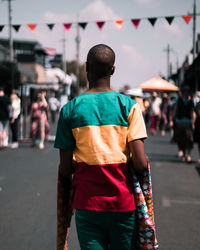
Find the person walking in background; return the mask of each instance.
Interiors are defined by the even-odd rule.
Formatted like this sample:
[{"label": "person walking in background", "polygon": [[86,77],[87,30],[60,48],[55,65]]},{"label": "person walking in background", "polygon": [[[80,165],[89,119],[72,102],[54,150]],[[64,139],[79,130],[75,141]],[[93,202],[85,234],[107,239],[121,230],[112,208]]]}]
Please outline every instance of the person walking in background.
[{"label": "person walking in background", "polygon": [[145,113],[143,113],[146,126],[147,128],[149,123],[150,117],[150,103],[148,99],[149,98],[144,98],[143,100],[144,112]]},{"label": "person walking in background", "polygon": [[51,122],[54,124],[56,120],[56,115],[58,111],[60,106],[60,102],[58,100],[55,96],[55,92],[52,92],[50,97],[48,101],[50,113],[51,113]]},{"label": "person walking in background", "polygon": [[9,108],[10,102],[8,97],[6,96],[2,87],[0,87],[0,149],[6,148],[8,145],[8,134],[9,116]]},{"label": "person walking in background", "polygon": [[196,103],[195,108],[196,118],[195,122],[194,137],[194,142],[196,142],[198,146],[198,152],[199,154],[198,163],[200,166],[200,91],[197,91],[195,98]]},{"label": "person walking in background", "polygon": [[[175,127],[174,134],[175,142],[177,143],[179,151],[179,155],[180,157],[182,153],[182,161],[185,162],[191,163],[191,151],[193,147],[193,132],[195,120],[194,104],[192,99],[191,96],[191,91],[189,87],[190,86],[184,86],[181,90],[181,94],[178,99],[175,105],[174,113],[175,115],[174,122],[175,120]],[[171,117],[171,126],[173,122]]]},{"label": "person walking in background", "polygon": [[32,104],[31,111],[31,130],[30,135],[32,139],[33,146],[35,146],[36,142],[36,139],[40,140],[39,147],[39,149],[43,149],[44,147],[44,143],[45,137],[47,140],[49,133],[49,124],[47,118],[47,111],[48,105],[43,92],[38,92],[37,95],[35,102]]},{"label": "person walking in background", "polygon": [[[141,110],[138,103],[127,96],[118,93],[111,90],[110,85],[110,78],[113,74],[115,69],[114,65],[115,57],[114,51],[106,45],[100,44],[91,48],[87,57],[86,70],[89,83],[89,90],[81,95],[76,97],[62,108],[58,124],[56,138],[54,146],[60,150],[60,160],[58,176],[58,213],[62,218],[61,222],[66,224],[62,226],[58,223],[58,236],[60,236],[57,249],[64,249],[67,232],[67,228],[70,222],[63,214],[67,213],[67,200],[69,188],[72,184],[71,179],[74,172],[74,186],[73,207],[76,211],[75,219],[79,242],[82,250],[87,249],[117,249],[129,250],[134,249],[133,245],[136,237],[136,227],[135,223],[136,215],[135,199],[133,194],[132,177],[129,171],[128,163],[130,158],[133,168],[138,172],[142,172],[148,168],[147,158],[144,151],[144,144],[143,140],[147,137],[146,130]],[[73,153],[76,161],[75,170],[72,161]]]},{"label": "person walking in background", "polygon": [[161,101],[162,103],[160,96],[159,98],[156,92],[153,92],[152,95],[152,99],[150,111],[150,116],[151,120],[150,131],[152,135],[153,133],[153,135],[157,133],[158,128],[160,119],[161,111],[160,113],[160,109]]},{"label": "person walking in background", "polygon": [[11,148],[17,148],[19,147],[18,138],[18,134],[19,118],[21,107],[21,103],[20,99],[16,94],[15,90],[12,90],[12,93],[10,97],[10,103],[11,101],[10,110],[10,115],[9,113],[10,121],[10,126],[12,133],[12,139]]},{"label": "person walking in background", "polygon": [[166,127],[168,123],[168,105],[169,107],[168,97],[167,93],[163,93],[162,100],[162,102],[160,106],[160,111],[161,115],[160,122],[161,135],[164,136],[165,134]]}]

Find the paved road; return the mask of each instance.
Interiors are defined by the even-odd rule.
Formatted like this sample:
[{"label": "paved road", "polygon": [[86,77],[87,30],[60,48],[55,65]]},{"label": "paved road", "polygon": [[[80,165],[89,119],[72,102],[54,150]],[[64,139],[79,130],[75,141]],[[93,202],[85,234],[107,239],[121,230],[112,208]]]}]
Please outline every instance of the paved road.
[{"label": "paved road", "polygon": [[[46,147],[42,152],[35,148],[30,148],[28,142],[20,145],[20,149],[0,151],[0,250],[55,250],[56,240],[56,187],[58,152],[54,150],[51,143],[47,143]],[[159,243],[161,250],[196,250],[200,244],[199,230],[200,212],[200,191],[199,187],[200,179],[199,173],[195,161],[191,165],[180,163],[176,156],[177,150],[175,145],[169,143],[169,136],[163,137],[159,136],[150,137],[146,142],[145,147],[151,163],[156,224]],[[73,219],[70,233],[69,244],[69,250],[79,250],[75,228]],[[193,159],[197,161],[197,148],[193,152]]]}]

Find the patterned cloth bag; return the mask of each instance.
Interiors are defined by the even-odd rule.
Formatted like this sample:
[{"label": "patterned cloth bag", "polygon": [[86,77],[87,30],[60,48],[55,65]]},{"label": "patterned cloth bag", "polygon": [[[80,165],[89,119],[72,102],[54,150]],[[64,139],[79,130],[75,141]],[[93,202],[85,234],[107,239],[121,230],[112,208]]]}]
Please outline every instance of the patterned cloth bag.
[{"label": "patterned cloth bag", "polygon": [[137,233],[138,231],[137,240],[137,250],[159,250],[158,243],[156,237],[155,227],[154,216],[153,207],[152,188],[151,179],[150,166],[148,163],[148,169],[143,172],[142,174],[138,174],[134,173],[133,176],[133,182],[135,199],[137,214]]}]

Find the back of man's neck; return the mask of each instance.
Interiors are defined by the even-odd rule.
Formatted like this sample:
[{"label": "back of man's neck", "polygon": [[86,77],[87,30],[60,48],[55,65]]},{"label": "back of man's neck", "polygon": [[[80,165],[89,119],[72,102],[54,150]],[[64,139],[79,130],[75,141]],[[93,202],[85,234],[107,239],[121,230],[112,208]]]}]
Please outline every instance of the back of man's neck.
[{"label": "back of man's neck", "polygon": [[99,79],[95,81],[89,83],[89,90],[87,92],[91,93],[100,92],[108,92],[112,91],[110,87],[110,79]]}]

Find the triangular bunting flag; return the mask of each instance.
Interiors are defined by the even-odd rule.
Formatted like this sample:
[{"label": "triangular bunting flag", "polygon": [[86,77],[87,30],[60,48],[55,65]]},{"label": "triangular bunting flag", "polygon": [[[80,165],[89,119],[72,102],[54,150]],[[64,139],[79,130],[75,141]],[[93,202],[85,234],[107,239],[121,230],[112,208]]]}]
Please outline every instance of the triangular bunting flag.
[{"label": "triangular bunting flag", "polygon": [[121,28],[124,21],[125,20],[116,20],[114,21],[118,29],[119,28],[120,29]]},{"label": "triangular bunting flag", "polygon": [[153,27],[155,25],[157,18],[148,18],[149,21],[152,25]]},{"label": "triangular bunting flag", "polygon": [[172,21],[173,23],[174,17],[175,16],[167,16],[169,17],[165,17],[165,18],[167,21],[169,25],[171,25]]},{"label": "triangular bunting flag", "polygon": [[47,24],[48,27],[51,31],[53,29],[55,24]]},{"label": "triangular bunting flag", "polygon": [[27,25],[31,31],[34,31],[37,25],[38,24],[27,24]]},{"label": "triangular bunting flag", "polygon": [[0,25],[0,33],[2,31],[5,25]]},{"label": "triangular bunting flag", "polygon": [[71,27],[72,23],[65,23],[63,24],[64,26],[66,31],[70,31],[69,30]]},{"label": "triangular bunting flag", "polygon": [[85,29],[88,23],[86,22],[79,22],[78,25],[83,29]]},{"label": "triangular bunting flag", "polygon": [[96,23],[100,30],[101,30],[103,26],[105,23],[104,21],[97,21]]},{"label": "triangular bunting flag", "polygon": [[131,20],[136,29],[137,29],[141,20],[142,19],[133,19]]},{"label": "triangular bunting flag", "polygon": [[192,15],[185,15],[187,16],[182,16],[182,17],[187,24],[188,24],[190,20],[192,17]]},{"label": "triangular bunting flag", "polygon": [[14,31],[18,32],[21,26],[22,25],[12,25],[12,27],[16,30]]}]

